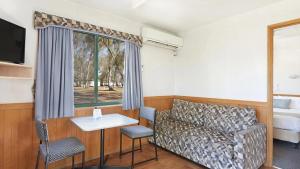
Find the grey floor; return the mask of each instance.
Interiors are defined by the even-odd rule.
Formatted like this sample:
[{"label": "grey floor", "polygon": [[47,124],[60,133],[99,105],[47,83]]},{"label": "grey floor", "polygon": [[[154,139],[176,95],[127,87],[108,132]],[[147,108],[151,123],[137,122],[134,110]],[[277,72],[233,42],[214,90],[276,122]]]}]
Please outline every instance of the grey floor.
[{"label": "grey floor", "polygon": [[273,143],[274,149],[273,148],[274,153],[273,160],[273,165],[280,168],[285,169],[300,169],[300,146],[299,148],[295,148],[295,144],[283,141],[277,140],[274,139]]}]

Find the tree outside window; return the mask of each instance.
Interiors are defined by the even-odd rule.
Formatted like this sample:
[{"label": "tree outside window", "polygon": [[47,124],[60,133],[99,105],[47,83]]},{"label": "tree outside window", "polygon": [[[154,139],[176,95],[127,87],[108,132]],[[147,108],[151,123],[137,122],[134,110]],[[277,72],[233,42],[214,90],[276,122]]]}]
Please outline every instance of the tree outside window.
[{"label": "tree outside window", "polygon": [[124,42],[116,39],[101,36],[90,34],[78,32],[74,32],[74,97],[76,107],[83,107],[107,105],[117,104],[121,104],[123,87],[124,85]]}]

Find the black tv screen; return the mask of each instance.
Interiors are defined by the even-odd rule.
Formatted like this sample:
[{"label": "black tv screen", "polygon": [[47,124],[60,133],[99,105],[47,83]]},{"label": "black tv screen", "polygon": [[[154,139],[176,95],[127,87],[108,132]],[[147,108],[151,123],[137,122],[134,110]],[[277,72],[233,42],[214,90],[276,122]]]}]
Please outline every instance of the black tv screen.
[{"label": "black tv screen", "polygon": [[26,32],[25,28],[23,28],[0,18],[0,61],[10,62],[19,64],[24,62],[25,40],[25,36]]}]

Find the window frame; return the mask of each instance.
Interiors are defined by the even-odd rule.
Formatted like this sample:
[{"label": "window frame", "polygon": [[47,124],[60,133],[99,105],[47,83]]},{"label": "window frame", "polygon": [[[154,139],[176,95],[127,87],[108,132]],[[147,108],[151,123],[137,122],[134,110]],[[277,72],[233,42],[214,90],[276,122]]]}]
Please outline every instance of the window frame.
[{"label": "window frame", "polygon": [[[118,40],[124,42],[124,40],[119,39],[111,37],[98,34],[94,34],[94,33],[76,30],[74,30],[74,33],[81,33],[90,35],[94,36],[95,53],[94,54],[94,76],[94,94],[93,103],[82,103],[76,104],[74,100],[74,108],[83,108],[87,107],[104,106],[111,106],[122,105],[122,98],[118,100],[111,101],[105,102],[98,102],[98,95],[99,90],[98,86],[99,78],[99,55],[98,57],[99,47],[98,43],[99,41],[99,37],[109,38]],[[75,91],[74,92],[75,94]]]}]

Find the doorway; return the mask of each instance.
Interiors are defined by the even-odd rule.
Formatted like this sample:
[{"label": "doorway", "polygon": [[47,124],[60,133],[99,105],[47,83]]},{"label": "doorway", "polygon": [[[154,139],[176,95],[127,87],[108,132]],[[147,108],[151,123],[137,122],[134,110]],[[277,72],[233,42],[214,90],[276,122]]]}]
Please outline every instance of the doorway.
[{"label": "doorway", "polygon": [[298,147],[300,140],[300,19],[293,20],[268,26],[268,109],[269,107],[268,126],[269,132],[268,151],[269,155],[273,155],[270,160],[276,168],[288,169],[293,168],[298,168],[300,165],[300,150]]}]

